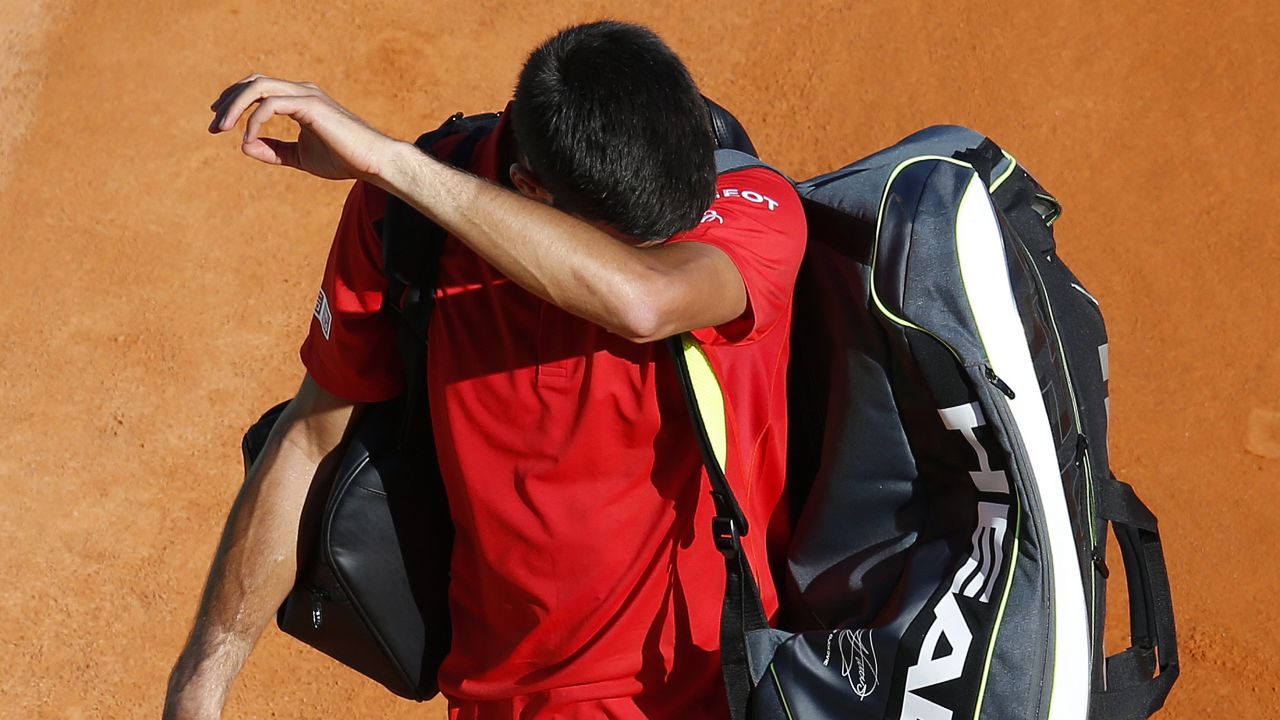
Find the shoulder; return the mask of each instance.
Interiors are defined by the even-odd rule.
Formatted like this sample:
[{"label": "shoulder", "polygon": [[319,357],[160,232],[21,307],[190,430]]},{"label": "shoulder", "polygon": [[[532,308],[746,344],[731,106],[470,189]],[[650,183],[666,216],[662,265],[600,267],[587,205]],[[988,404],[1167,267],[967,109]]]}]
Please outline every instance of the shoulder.
[{"label": "shoulder", "polygon": [[375,222],[385,215],[388,200],[388,195],[386,191],[374,185],[358,180],[353,186],[347,196],[344,213],[359,212]]},{"label": "shoulder", "polygon": [[686,239],[699,239],[707,237],[722,237],[747,234],[753,236],[763,233],[785,244],[802,247],[807,230],[802,204],[792,182],[770,167],[752,166],[723,172],[718,176],[716,192],[712,203],[697,226],[686,233]]},{"label": "shoulder", "polygon": [[792,183],[778,171],[764,166],[751,166],[722,172],[718,177],[716,194],[711,208],[730,208],[759,217],[767,217],[771,215],[784,216],[802,211],[799,198]]},{"label": "shoulder", "polygon": [[353,267],[367,267],[380,273],[382,266],[382,228],[388,205],[388,193],[376,186],[358,181],[352,186],[345,200],[330,252],[330,262],[338,273],[350,273]]}]

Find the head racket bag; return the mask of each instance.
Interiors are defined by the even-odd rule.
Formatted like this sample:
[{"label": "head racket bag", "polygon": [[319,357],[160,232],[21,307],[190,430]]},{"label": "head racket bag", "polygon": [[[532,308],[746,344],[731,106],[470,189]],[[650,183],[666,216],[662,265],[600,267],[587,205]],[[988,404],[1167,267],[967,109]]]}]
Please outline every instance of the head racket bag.
[{"label": "head racket bag", "polygon": [[[717,497],[716,539],[729,569],[721,636],[726,682],[734,718],[838,718],[888,720],[1145,718],[1161,707],[1179,671],[1173,613],[1156,520],[1128,486],[1110,474],[1107,455],[1107,338],[1097,302],[1056,255],[1052,227],[1060,206],[1014,159],[985,137],[963,128],[934,126],[860,162],[798,184],[810,223],[809,248],[796,286],[791,362],[789,479],[797,521],[782,579],[783,608],[774,628],[765,622],[751,570],[737,543],[745,529],[713,453],[704,453]],[[1118,537],[1129,592],[1132,648],[1103,658],[1107,527]],[[698,409],[716,406],[685,370],[686,396],[704,426],[724,421]]]}]

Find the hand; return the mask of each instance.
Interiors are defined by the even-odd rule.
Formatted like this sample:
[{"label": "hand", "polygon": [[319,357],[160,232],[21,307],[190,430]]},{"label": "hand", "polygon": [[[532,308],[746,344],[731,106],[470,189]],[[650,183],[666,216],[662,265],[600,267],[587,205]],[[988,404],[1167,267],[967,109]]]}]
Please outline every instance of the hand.
[{"label": "hand", "polygon": [[[319,177],[338,180],[351,179],[372,180],[378,176],[397,141],[377,131],[339,105],[313,83],[297,83],[254,74],[227,88],[209,108],[216,114],[208,130],[215,134],[233,129],[242,115],[256,103],[256,108],[248,118],[241,149],[246,155],[268,164],[289,166]],[[288,116],[300,125],[298,140],[291,142],[259,135],[263,124],[276,115]]]}]

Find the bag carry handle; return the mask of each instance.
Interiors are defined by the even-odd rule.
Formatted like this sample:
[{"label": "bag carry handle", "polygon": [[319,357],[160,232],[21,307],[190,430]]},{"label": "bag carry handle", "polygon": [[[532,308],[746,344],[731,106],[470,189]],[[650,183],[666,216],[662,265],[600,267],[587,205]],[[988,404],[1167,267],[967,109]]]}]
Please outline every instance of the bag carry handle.
[{"label": "bag carry handle", "polygon": [[1131,647],[1106,659],[1104,673],[1106,688],[1092,692],[1090,720],[1141,720],[1149,717],[1162,707],[1179,673],[1176,633],[1168,575],[1156,518],[1136,494],[1132,487],[1112,475],[1097,488],[1099,515],[1109,522],[1117,539],[1124,563],[1129,596]]}]

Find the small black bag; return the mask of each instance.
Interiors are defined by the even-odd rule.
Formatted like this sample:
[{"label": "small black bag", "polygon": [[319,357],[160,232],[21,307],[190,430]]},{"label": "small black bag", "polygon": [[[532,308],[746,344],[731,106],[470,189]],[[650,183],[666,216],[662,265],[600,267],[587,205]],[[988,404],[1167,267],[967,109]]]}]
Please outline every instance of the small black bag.
[{"label": "small black bag", "polygon": [[[365,407],[346,445],[320,516],[310,532],[315,544],[299,567],[297,582],[276,614],[281,630],[378,682],[400,696],[421,701],[436,695],[436,671],[450,645],[447,599],[449,551],[453,532],[441,484],[408,469],[398,430],[405,403],[401,400]],[[265,445],[268,434],[287,402],[270,409],[247,433],[242,446],[247,468]]]}]

